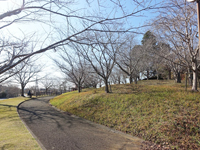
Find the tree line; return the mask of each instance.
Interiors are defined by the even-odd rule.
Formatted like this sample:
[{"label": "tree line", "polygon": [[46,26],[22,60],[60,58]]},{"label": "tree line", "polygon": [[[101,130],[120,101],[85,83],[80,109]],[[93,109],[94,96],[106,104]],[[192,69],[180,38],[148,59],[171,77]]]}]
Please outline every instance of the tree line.
[{"label": "tree line", "polygon": [[[110,13],[105,15],[104,11],[106,7],[104,4],[97,0],[98,12],[89,13],[83,12],[73,6],[77,4],[72,1],[51,1],[41,0],[40,2],[32,0],[23,0],[14,7],[0,14],[0,19],[1,23],[0,30],[2,34],[11,26],[26,22],[33,23],[38,22],[52,28],[52,31],[47,31],[41,42],[36,32],[27,34],[25,31],[21,31],[23,36],[18,37],[11,33],[9,36],[1,36],[0,41],[0,82],[4,82],[11,77],[18,76],[18,80],[25,75],[19,73],[25,72],[25,68],[33,66],[28,63],[32,56],[51,50],[59,54],[60,59],[54,59],[54,61],[63,73],[66,75],[67,79],[75,84],[80,92],[82,87],[92,87],[105,85],[105,91],[109,94],[109,85],[111,81],[117,83],[126,83],[128,77],[130,83],[139,81],[141,74],[147,79],[155,75],[157,79],[162,77],[171,79],[171,71],[177,82],[181,81],[181,73],[187,72],[192,85],[192,90],[197,92],[197,85],[199,62],[198,32],[197,28],[196,9],[195,4],[179,0],[171,0],[160,3],[151,3],[151,1],[135,0],[132,2],[134,8],[131,12],[126,10],[123,3],[119,1],[109,1],[112,7]],[[157,16],[144,26],[129,26],[127,20],[151,10],[156,11]],[[146,25],[148,30],[143,36],[141,43],[138,43],[136,38],[140,28],[144,28]],[[61,26],[55,18],[59,17],[64,22]],[[94,2],[86,1],[89,8]],[[21,87],[22,88],[27,84],[25,80]],[[121,13],[119,16],[119,9]]]},{"label": "tree line", "polygon": [[[147,79],[148,79],[157,75],[157,79],[161,78],[161,76],[167,78],[171,78],[171,75],[167,75],[171,70],[166,73],[163,73],[167,67],[165,59],[154,53],[165,53],[169,52],[170,48],[168,44],[164,43],[160,43],[156,41],[156,37],[148,30],[144,35],[141,45],[138,45],[134,36],[132,33],[96,33],[88,35],[84,34],[84,41],[89,39],[88,44],[86,45],[74,43],[71,43],[68,49],[64,46],[62,50],[59,54],[59,59],[54,59],[54,61],[63,73],[67,76],[67,80],[72,82],[77,86],[79,93],[83,87],[97,87],[97,85],[101,86],[102,82],[105,87],[105,91],[109,94],[109,86],[110,82],[119,84],[127,82],[127,76],[129,79],[129,83],[135,82],[137,85],[137,81],[141,79],[141,75]],[[69,48],[73,50],[74,53],[69,53]]]},{"label": "tree line", "polygon": [[[181,75],[185,74],[186,81],[188,79],[193,91],[197,91],[197,84],[199,69],[199,54],[197,20],[196,8],[194,4],[179,0],[170,0],[162,4],[162,9],[160,9],[157,17],[149,22],[150,28],[143,36],[141,44],[137,44],[135,34],[126,32],[122,33],[107,32],[101,33],[93,32],[81,34],[82,38],[76,39],[80,42],[72,42],[68,45],[74,52],[73,54],[69,54],[64,45],[63,50],[60,54],[60,60],[54,60],[57,65],[61,70],[69,79],[72,82],[78,87],[78,91],[80,92],[81,87],[88,87],[93,86],[87,83],[88,78],[92,82],[96,81],[93,87],[96,87],[97,84],[103,81],[105,87],[105,91],[109,94],[109,82],[118,83],[115,81],[117,79],[119,84],[122,77],[125,78],[123,83],[126,83],[126,78],[129,77],[129,83],[135,82],[136,84],[142,74],[148,80],[150,77],[171,79],[172,75],[177,83],[181,83]],[[111,25],[113,26],[106,27],[106,30],[118,30],[119,26]]]}]

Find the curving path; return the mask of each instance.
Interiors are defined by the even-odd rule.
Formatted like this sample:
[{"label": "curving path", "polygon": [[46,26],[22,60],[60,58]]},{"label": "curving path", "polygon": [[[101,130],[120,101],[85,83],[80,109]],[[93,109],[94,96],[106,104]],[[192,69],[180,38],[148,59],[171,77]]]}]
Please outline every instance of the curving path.
[{"label": "curving path", "polygon": [[103,126],[99,125],[78,117],[69,114],[65,112],[61,112],[52,107],[48,102],[52,97],[47,97],[43,98],[33,99],[23,103],[18,107],[18,111],[21,118],[23,120],[30,131],[36,138],[40,144],[43,149],[52,150],[137,150],[141,148],[142,140],[138,138],[123,134],[123,133],[115,131]]}]

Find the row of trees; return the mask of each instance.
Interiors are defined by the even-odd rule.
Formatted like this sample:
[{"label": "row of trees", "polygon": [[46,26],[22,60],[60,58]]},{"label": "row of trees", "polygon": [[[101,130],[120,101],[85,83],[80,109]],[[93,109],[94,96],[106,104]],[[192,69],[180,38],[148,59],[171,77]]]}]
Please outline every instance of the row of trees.
[{"label": "row of trees", "polygon": [[[196,13],[196,9],[193,3],[187,3],[186,1],[176,0],[169,0],[168,2],[164,3],[162,9],[159,10],[159,15],[151,21],[151,31],[147,31],[144,35],[140,46],[135,41],[133,33],[120,33],[106,32],[102,33],[92,32],[85,32],[81,38],[75,39],[80,42],[70,42],[68,49],[72,49],[76,52],[72,55],[69,55],[69,51],[66,51],[66,46],[62,46],[65,53],[66,54],[60,53],[60,61],[54,60],[63,73],[67,75],[73,83],[75,83],[79,90],[79,93],[81,87],[85,86],[84,84],[89,77],[91,81],[96,80],[96,84],[102,79],[104,83],[107,94],[109,91],[108,85],[109,79],[116,78],[117,75],[112,75],[113,68],[120,69],[118,72],[118,82],[122,76],[129,77],[130,84],[134,80],[136,84],[141,74],[147,78],[157,75],[158,80],[161,76],[166,78],[171,79],[171,72],[173,73],[175,81],[179,83],[181,82],[181,74],[186,73],[190,75],[189,78],[190,79],[193,91],[197,91],[197,83],[199,64],[199,54],[197,24]],[[117,28],[113,25],[106,28],[109,31],[118,29]],[[94,79],[90,78],[94,76]]]},{"label": "row of trees", "polygon": [[[157,38],[165,43],[169,44],[170,48],[169,53],[165,54],[158,54],[162,57],[166,59],[168,64],[172,69],[177,78],[179,77],[181,72],[183,73],[187,72],[187,74],[192,74],[189,79],[192,80],[192,90],[197,92],[197,81],[199,65],[199,58],[198,33],[198,25],[197,20],[196,7],[194,3],[189,3],[185,1],[179,0],[169,0],[167,3],[163,4],[163,9],[160,10],[159,15],[153,20],[151,24],[153,28],[153,31]],[[170,5],[173,7],[166,7]],[[178,81],[180,82],[180,78]]]},{"label": "row of trees", "polygon": [[[109,94],[109,82],[113,81],[113,83],[126,83],[127,79],[125,78],[129,77],[129,82],[131,83],[134,81],[137,85],[137,82],[141,75],[146,76],[147,79],[152,76],[157,74],[159,79],[159,74],[161,74],[161,69],[166,66],[163,65],[164,59],[155,54],[155,50],[158,53],[166,53],[170,51],[170,46],[164,43],[160,43],[156,41],[156,37],[149,31],[143,36],[142,45],[137,45],[135,38],[132,33],[110,33],[112,32],[99,33],[93,32],[93,34],[84,34],[82,39],[79,43],[88,43],[84,45],[77,43],[71,43],[69,47],[63,46],[62,50],[59,54],[60,59],[54,59],[54,61],[63,73],[67,76],[69,81],[73,82],[78,88],[79,93],[81,91],[81,87],[95,87],[103,81],[105,86],[105,91]],[[73,53],[69,53],[69,49],[73,49]],[[116,72],[112,73],[114,69]]]},{"label": "row of trees", "polygon": [[17,97],[19,95],[20,91],[20,90],[16,85],[12,84],[4,84],[6,85],[1,86],[3,85],[0,85],[0,98],[4,98]]},{"label": "row of trees", "polygon": [[[121,77],[128,76],[130,82],[137,81],[141,74],[145,75],[148,80],[149,76],[157,74],[157,78],[163,71],[173,72],[178,82],[180,82],[180,72],[184,70],[193,73],[193,77],[192,90],[197,91],[198,58],[199,52],[197,33],[196,8],[194,4],[179,0],[171,0],[160,3],[161,7],[156,4],[152,5],[149,1],[135,0],[132,3],[135,8],[131,12],[124,9],[125,3],[118,1],[109,1],[109,7],[114,6],[106,16],[104,12],[107,4],[103,5],[100,1],[94,2],[87,1],[87,7],[97,5],[99,11],[90,13],[83,12],[82,9],[77,9],[72,1],[60,1],[54,0],[50,1],[42,0],[40,2],[32,0],[23,0],[13,4],[12,10],[5,10],[0,15],[1,24],[0,29],[1,34],[0,41],[0,83],[22,71],[28,64],[28,59],[36,54],[51,50],[59,51],[60,57],[63,61],[53,60],[74,84],[75,83],[80,92],[82,86],[95,86],[103,80],[107,92],[109,92],[108,83],[110,77],[117,78],[112,74],[113,68],[117,70],[116,66],[121,70],[118,72],[123,72],[120,77],[118,75],[118,82]],[[128,19],[135,16],[140,15],[141,12],[154,9],[159,10],[159,15],[150,24],[152,29],[145,34],[141,45],[135,43],[133,33],[137,33],[138,27],[131,27],[126,24]],[[10,36],[3,36],[10,27],[16,24],[20,28],[21,23],[27,22],[31,23],[39,22],[44,24],[50,30],[42,32],[44,35],[40,41],[41,32],[28,33],[20,29],[22,36],[17,36],[11,33]],[[25,87],[27,81],[24,81],[22,87]],[[63,27],[58,23],[63,21]],[[12,68],[17,67],[17,69]]]},{"label": "row of trees", "polygon": [[[26,93],[30,90],[36,92],[42,91],[45,94],[47,94],[50,90],[56,92],[66,91],[66,81],[55,76],[53,77],[52,78],[53,72],[52,75],[46,74],[44,74],[44,70],[46,66],[41,63],[36,63],[38,60],[38,58],[29,58],[24,61],[13,68],[9,70],[10,74],[13,72],[15,72],[15,74],[8,80],[3,84],[5,85],[9,83],[15,84],[16,85],[20,85],[20,89],[22,90],[16,90],[15,95],[16,96],[20,95],[19,94],[19,92],[21,96],[25,96]],[[4,89],[0,89],[0,92],[3,92],[9,95],[13,95],[11,90],[10,88],[10,92],[8,87],[6,91],[4,87]],[[26,86],[29,84],[29,87]]]},{"label": "row of trees", "polygon": [[[0,21],[1,22],[0,29],[0,83],[8,79],[20,71],[26,63],[27,59],[35,55],[51,50],[57,51],[59,49],[64,45],[68,45],[70,43],[79,43],[80,35],[86,32],[122,32],[133,31],[139,27],[132,28],[131,26],[111,31],[105,28],[108,25],[118,22],[123,22],[127,24],[128,20],[140,14],[140,12],[149,10],[158,6],[155,4],[151,4],[150,2],[142,0],[135,0],[130,3],[134,7],[131,11],[126,9],[126,3],[115,0],[111,0],[106,2],[96,1],[81,1],[79,6],[76,2],[69,0],[50,0],[52,1],[44,0],[20,0],[18,1],[1,1],[1,6]],[[18,70],[10,70],[18,65]],[[39,31],[38,27],[43,28]]]}]

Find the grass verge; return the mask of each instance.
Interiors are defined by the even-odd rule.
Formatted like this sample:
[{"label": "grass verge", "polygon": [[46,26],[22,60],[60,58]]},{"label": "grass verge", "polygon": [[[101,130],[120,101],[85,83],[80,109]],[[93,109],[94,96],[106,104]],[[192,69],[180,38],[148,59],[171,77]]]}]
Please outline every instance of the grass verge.
[{"label": "grass verge", "polygon": [[23,101],[27,100],[29,98],[17,97],[19,98],[14,98],[0,101],[0,145],[0,149],[3,150],[16,150],[20,149],[21,150],[25,150],[29,149],[30,150],[41,150],[41,149],[34,138],[32,136],[26,128],[20,119],[17,112],[17,105]]},{"label": "grass verge", "polygon": [[84,118],[95,122],[121,131],[132,135],[140,137],[148,141],[155,143],[161,147],[168,149],[200,149],[200,93],[186,92],[183,85],[164,81],[141,81],[138,85],[130,84],[112,86],[112,93],[106,94],[103,89],[86,89],[79,93],[76,91],[63,94],[51,100],[50,103],[60,109]]}]

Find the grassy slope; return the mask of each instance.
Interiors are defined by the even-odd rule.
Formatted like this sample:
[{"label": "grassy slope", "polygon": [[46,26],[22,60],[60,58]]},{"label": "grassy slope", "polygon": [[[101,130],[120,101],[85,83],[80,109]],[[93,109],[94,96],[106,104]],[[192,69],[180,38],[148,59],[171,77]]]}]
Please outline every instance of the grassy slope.
[{"label": "grassy slope", "polygon": [[26,128],[20,119],[18,115],[16,106],[21,102],[27,99],[28,98],[24,98],[20,97],[18,98],[14,98],[0,101],[0,149],[2,150],[6,149],[7,150],[18,150],[16,149],[24,150],[28,150],[26,149],[33,150],[37,150],[41,149],[35,140]]},{"label": "grassy slope", "polygon": [[113,93],[107,94],[101,89],[86,89],[81,93],[77,93],[77,91],[63,94],[50,101],[51,104],[63,110],[87,119],[133,135],[141,137],[146,140],[154,142],[164,147],[168,147],[176,149],[200,149],[200,93],[185,92],[184,87],[179,84],[170,83],[166,83],[162,81],[143,81],[136,85],[132,85],[128,84],[124,85],[116,85],[112,86]]}]

